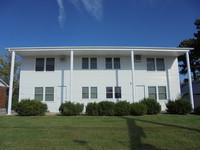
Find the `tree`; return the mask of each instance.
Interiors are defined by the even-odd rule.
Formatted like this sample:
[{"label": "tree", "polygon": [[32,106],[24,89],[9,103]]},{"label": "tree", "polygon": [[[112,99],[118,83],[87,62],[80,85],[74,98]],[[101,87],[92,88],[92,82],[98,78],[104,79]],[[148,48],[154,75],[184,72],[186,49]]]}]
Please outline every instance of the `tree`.
[{"label": "tree", "polygon": [[[180,43],[179,47],[190,47],[195,49],[189,52],[190,62],[191,69],[193,80],[197,80],[200,79],[200,19],[197,19],[194,24],[196,25],[196,29],[199,31],[196,33],[194,33],[194,37],[196,38],[192,38],[190,39],[184,40]],[[187,72],[187,67],[186,56],[185,54],[178,57],[180,70],[180,74],[185,75]]]},{"label": "tree", "polygon": [[[0,77],[3,81],[9,85],[10,77],[11,60],[11,53],[6,54],[4,57],[1,55],[0,56]],[[18,59],[16,59],[15,62],[14,74],[13,83],[13,94],[18,95],[19,81],[19,68],[20,64]]]}]

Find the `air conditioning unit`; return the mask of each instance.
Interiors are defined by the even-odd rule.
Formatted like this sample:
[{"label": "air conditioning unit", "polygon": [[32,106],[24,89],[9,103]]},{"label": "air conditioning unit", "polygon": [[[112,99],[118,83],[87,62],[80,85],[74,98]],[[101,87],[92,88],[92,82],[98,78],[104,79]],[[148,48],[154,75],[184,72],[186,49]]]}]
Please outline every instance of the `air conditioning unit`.
[{"label": "air conditioning unit", "polygon": [[141,60],[141,55],[135,55],[134,58],[135,63],[136,62],[140,62]]},{"label": "air conditioning unit", "polygon": [[66,60],[66,56],[60,56],[60,62],[65,62]]}]

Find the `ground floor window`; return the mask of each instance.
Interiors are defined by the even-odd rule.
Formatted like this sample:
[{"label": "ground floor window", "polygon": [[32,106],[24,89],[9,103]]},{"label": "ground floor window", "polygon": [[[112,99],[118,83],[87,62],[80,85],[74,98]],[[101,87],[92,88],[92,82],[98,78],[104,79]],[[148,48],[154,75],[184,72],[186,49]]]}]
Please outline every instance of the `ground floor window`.
[{"label": "ground floor window", "polygon": [[115,92],[114,90],[113,92],[113,87],[106,87],[106,98],[113,98],[113,93],[114,91],[114,97],[117,98],[121,98],[121,87],[116,87],[114,88]]},{"label": "ground floor window", "polygon": [[163,100],[167,99],[167,97],[166,86],[157,86],[159,87],[153,86],[149,86],[148,89],[148,97],[156,100],[159,99],[159,100]]},{"label": "ground floor window", "polygon": [[97,99],[97,94],[98,96],[97,92],[98,94],[97,89],[97,87],[89,87],[91,88],[87,87],[82,87],[82,99],[89,99],[89,98],[93,99]]},{"label": "ground floor window", "polygon": [[33,95],[35,95],[34,99],[41,101],[45,101],[43,100],[48,101],[54,101],[54,87],[44,87],[46,88],[40,87],[35,87],[35,94]]},{"label": "ground floor window", "polygon": [[89,97],[89,87],[82,87],[82,98],[84,99],[88,99]]},{"label": "ground floor window", "polygon": [[97,99],[97,87],[91,87],[90,93],[91,92],[90,98],[91,97],[93,99]]}]

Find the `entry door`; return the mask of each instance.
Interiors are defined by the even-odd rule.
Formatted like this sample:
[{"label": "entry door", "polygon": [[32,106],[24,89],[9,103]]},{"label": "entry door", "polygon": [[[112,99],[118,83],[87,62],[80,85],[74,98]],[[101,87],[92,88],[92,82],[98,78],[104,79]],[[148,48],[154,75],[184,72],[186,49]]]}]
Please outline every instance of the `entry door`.
[{"label": "entry door", "polygon": [[136,100],[137,102],[143,99],[144,97],[145,99],[145,86],[143,85],[136,85]]}]

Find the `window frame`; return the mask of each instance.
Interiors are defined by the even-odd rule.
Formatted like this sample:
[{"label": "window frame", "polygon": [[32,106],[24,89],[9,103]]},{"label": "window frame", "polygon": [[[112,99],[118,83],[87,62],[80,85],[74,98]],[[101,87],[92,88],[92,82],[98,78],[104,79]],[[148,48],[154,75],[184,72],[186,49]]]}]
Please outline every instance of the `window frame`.
[{"label": "window frame", "polygon": [[[48,57],[50,58],[45,58],[45,63],[46,61],[45,66],[45,71],[49,71],[47,72],[51,71],[55,71],[55,58],[52,58]],[[48,63],[48,59],[49,60],[52,59],[53,60],[53,64],[46,64]],[[50,66],[50,69],[47,67]],[[53,69],[51,69],[52,66]],[[51,63],[52,63],[52,62],[51,61]],[[47,70],[47,68],[48,68],[48,69]]]},{"label": "window frame", "polygon": [[[155,86],[148,86],[148,97],[153,99],[157,100],[158,96],[157,98],[157,87]],[[155,92],[154,93],[152,92],[150,93],[150,92],[149,88],[155,88]],[[150,97],[150,94],[151,94],[155,94],[155,98]]]},{"label": "window frame", "polygon": [[[35,70],[33,71],[38,72],[54,72],[55,70],[56,62],[56,58],[54,57],[36,57],[35,60]],[[43,59],[44,61],[43,66],[43,70],[39,71],[38,69],[37,71],[37,59]],[[53,59],[54,60],[53,63],[53,70],[47,70],[47,59]]]},{"label": "window frame", "polygon": [[[146,57],[146,67],[147,71],[150,71],[148,72],[153,71],[160,71],[158,72],[162,71],[165,71],[166,70],[165,59],[166,58],[156,57]],[[148,59],[153,59],[154,61],[154,70],[149,70],[148,67]],[[159,69],[158,65],[159,63],[158,64],[158,59],[162,59],[163,61],[163,67],[162,65],[163,69]],[[160,66],[160,68],[161,68],[161,67]]]},{"label": "window frame", "polygon": [[[98,88],[96,87],[90,87],[90,99],[97,99],[98,97]],[[93,93],[92,89],[96,89],[95,93],[94,91]],[[95,97],[92,96],[95,94]]]},{"label": "window frame", "polygon": [[[89,87],[82,87],[82,94],[82,99],[89,99]],[[86,91],[85,93],[83,89],[85,88],[87,88],[87,93]],[[87,94],[87,97],[84,97],[84,94]]]},{"label": "window frame", "polygon": [[[165,86],[158,86],[158,99],[161,100],[167,100],[167,87]],[[159,89],[164,87],[165,88],[165,92],[160,92],[160,90]],[[160,94],[165,94],[164,97],[166,98],[160,98]]]},{"label": "window frame", "polygon": [[[35,71],[38,72],[44,72],[45,70],[45,58],[35,58]],[[42,70],[38,70],[37,67],[38,66],[37,63],[38,61],[36,60],[41,59],[43,60],[43,69]]]},{"label": "window frame", "polygon": [[[45,95],[44,93],[45,96],[44,101],[47,102],[52,102],[56,99],[54,97],[55,93],[54,95],[55,92],[54,87],[45,87]],[[53,93],[47,93],[47,88],[53,88]],[[52,95],[53,97],[52,96],[53,100],[46,100],[47,95]]]},{"label": "window frame", "polygon": [[[44,99],[44,88],[42,87],[34,87],[34,99],[39,101],[43,101]],[[42,89],[42,93],[38,93],[40,94],[36,93],[36,88],[41,88]],[[36,98],[36,95],[42,95],[42,100]]]},{"label": "window frame", "polygon": [[[109,99],[113,99],[113,87],[106,87],[106,98]],[[112,89],[111,90],[111,92],[108,91],[108,88]],[[107,95],[110,94],[110,96]]]},{"label": "window frame", "polygon": [[[122,92],[121,87],[117,86],[116,88],[115,86],[115,98],[121,98],[122,97],[122,93],[121,90]],[[118,90],[119,88],[119,92]]]}]

